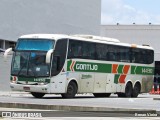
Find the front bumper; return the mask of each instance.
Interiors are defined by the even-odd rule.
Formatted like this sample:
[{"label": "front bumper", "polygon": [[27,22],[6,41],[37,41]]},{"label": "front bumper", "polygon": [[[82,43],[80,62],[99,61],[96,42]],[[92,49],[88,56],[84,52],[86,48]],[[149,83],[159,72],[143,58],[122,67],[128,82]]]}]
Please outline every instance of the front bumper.
[{"label": "front bumper", "polygon": [[50,93],[49,84],[45,85],[32,85],[22,84],[10,83],[10,88],[14,91],[18,91],[33,92],[46,93]]}]

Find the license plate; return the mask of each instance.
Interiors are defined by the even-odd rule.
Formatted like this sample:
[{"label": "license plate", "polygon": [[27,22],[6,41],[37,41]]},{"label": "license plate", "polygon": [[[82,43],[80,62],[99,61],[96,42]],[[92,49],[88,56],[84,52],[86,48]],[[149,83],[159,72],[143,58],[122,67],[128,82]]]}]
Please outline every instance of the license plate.
[{"label": "license plate", "polygon": [[23,87],[23,89],[28,91],[29,89],[30,91],[30,87]]}]

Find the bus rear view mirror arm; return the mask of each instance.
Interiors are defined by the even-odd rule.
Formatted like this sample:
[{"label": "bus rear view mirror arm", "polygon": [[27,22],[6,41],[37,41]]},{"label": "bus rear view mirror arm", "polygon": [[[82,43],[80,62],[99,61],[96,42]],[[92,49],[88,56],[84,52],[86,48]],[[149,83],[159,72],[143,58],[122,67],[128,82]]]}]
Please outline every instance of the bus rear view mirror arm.
[{"label": "bus rear view mirror arm", "polygon": [[7,57],[9,53],[10,52],[15,50],[12,48],[7,48],[9,49],[5,50],[4,54],[4,58],[8,58]]},{"label": "bus rear view mirror arm", "polygon": [[51,56],[53,52],[53,49],[51,49],[47,52],[46,57],[46,63],[48,63],[49,64],[51,60]]}]

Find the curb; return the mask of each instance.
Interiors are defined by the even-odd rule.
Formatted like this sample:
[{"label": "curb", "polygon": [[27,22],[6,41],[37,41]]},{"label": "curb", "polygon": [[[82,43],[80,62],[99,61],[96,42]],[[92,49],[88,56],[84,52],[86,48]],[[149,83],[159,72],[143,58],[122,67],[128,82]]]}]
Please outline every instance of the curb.
[{"label": "curb", "polygon": [[156,112],[156,110],[146,109],[140,109],[130,108],[132,109],[124,108],[114,108],[102,107],[98,107],[82,106],[75,106],[59,105],[50,105],[36,104],[32,104],[16,103],[10,103],[0,102],[0,107],[9,108],[16,108],[31,109],[35,109],[48,110],[52,110],[67,111],[72,111],[87,112],[105,112],[114,111],[122,113],[130,113],[143,111],[144,112]]}]

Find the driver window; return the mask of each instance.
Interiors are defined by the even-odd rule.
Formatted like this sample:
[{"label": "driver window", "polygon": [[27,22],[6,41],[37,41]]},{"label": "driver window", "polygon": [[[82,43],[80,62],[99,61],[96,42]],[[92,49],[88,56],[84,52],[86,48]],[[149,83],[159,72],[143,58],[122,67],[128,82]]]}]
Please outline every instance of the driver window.
[{"label": "driver window", "polygon": [[69,40],[65,39],[61,39],[57,41],[54,53],[53,54],[52,64],[51,75],[54,76],[60,73],[64,65],[66,57],[67,45],[67,41]]}]

